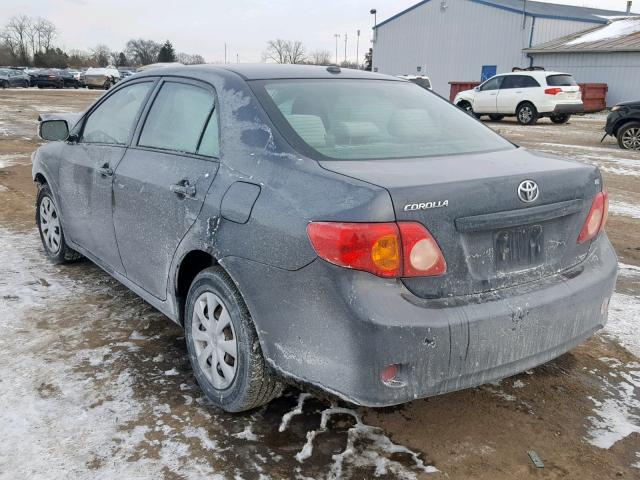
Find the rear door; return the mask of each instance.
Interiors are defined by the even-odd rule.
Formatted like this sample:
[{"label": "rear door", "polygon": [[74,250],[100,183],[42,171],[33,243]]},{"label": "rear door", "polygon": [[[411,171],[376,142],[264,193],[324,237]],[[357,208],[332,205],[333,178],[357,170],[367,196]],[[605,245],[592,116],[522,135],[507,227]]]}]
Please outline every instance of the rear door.
[{"label": "rear door", "polygon": [[500,88],[497,98],[497,107],[498,113],[505,114],[514,114],[517,106],[521,101],[533,99],[536,93],[536,89],[540,88],[539,84],[533,77],[526,75],[509,75],[505,76]]},{"label": "rear door", "polygon": [[473,108],[474,112],[488,114],[493,113],[497,113],[497,97],[499,89],[504,77],[498,76],[499,77],[494,77],[480,86],[478,91],[475,91]]},{"label": "rear door", "polygon": [[76,143],[67,143],[64,147],[59,170],[60,195],[65,234],[74,242],[83,247],[105,264],[118,272],[123,273],[123,267],[118,253],[112,219],[112,188],[113,172],[117,167],[125,152],[134,130],[139,113],[153,87],[154,79],[146,79],[128,85],[111,93],[92,109],[80,125],[79,138]]},{"label": "rear door", "polygon": [[116,169],[114,183],[114,222],[118,245],[127,277],[132,281],[159,299],[165,299],[170,264],[178,245],[198,216],[209,188],[218,169],[218,125],[214,89],[207,84],[183,79],[166,79],[159,85],[152,104],[147,108],[146,119],[136,135],[136,140]]}]

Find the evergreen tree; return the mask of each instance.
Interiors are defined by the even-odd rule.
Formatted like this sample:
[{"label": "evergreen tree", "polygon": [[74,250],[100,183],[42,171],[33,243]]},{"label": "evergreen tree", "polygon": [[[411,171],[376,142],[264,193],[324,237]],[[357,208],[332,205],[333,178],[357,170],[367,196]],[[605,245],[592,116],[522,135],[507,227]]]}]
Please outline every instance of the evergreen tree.
[{"label": "evergreen tree", "polygon": [[128,66],[128,61],[125,54],[122,52],[120,52],[118,56],[117,66]]},{"label": "evergreen tree", "polygon": [[159,52],[158,57],[158,62],[176,62],[176,55],[173,47],[170,41],[167,40],[162,46]]},{"label": "evergreen tree", "polygon": [[372,53],[372,48],[369,48],[369,50],[365,55],[364,71],[371,71],[372,69],[372,57],[373,51]]}]

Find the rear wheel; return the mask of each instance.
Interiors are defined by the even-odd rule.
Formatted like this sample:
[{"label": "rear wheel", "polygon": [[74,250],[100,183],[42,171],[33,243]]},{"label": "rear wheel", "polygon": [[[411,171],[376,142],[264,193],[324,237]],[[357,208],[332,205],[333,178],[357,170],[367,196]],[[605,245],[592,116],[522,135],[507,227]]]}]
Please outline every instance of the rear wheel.
[{"label": "rear wheel", "polygon": [[2,81],[1,83],[0,81],[0,88],[4,89],[8,88],[9,85],[8,84],[6,81]]},{"label": "rear wheel", "polygon": [[25,81],[23,85],[24,88],[29,88],[30,86],[30,82],[26,80]]},{"label": "rear wheel", "polygon": [[105,82],[103,86],[104,90],[108,90],[109,89],[111,85],[109,80],[105,81]]},{"label": "rear wheel", "polygon": [[618,129],[617,135],[618,143],[620,148],[625,149],[640,150],[640,122],[630,122]]},{"label": "rear wheel", "polygon": [[538,113],[535,107],[532,103],[528,102],[524,102],[518,106],[516,111],[516,115],[518,123],[525,125],[532,125],[536,123],[538,119]]},{"label": "rear wheel", "polygon": [[493,121],[501,121],[504,117],[504,115],[489,115],[489,118]]},{"label": "rear wheel", "polygon": [[553,123],[560,124],[567,123],[569,120],[571,116],[570,114],[551,114],[550,119]]},{"label": "rear wheel", "polygon": [[194,280],[188,293],[185,315],[185,336],[190,359],[196,380],[208,398],[217,406],[229,412],[238,412],[252,409],[265,404],[282,393],[282,384],[268,369],[262,354],[256,331],[245,303],[229,276],[220,267],[212,267],[201,272]]},{"label": "rear wheel", "polygon": [[59,216],[57,207],[49,186],[45,184],[39,188],[36,204],[36,222],[46,255],[52,263],[59,264],[68,263],[80,259],[81,255],[77,252],[71,249],[66,243]]}]

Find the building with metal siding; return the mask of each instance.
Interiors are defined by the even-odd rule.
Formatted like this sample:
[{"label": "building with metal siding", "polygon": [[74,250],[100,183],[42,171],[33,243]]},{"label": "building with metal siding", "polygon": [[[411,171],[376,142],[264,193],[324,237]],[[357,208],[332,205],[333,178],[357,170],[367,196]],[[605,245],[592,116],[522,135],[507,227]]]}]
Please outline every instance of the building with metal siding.
[{"label": "building with metal siding", "polygon": [[607,106],[623,101],[636,100],[640,99],[640,16],[631,18],[615,20],[604,26],[599,26],[589,30],[564,36],[548,42],[525,49],[525,52],[533,57],[535,65],[543,65],[548,69],[571,72],[580,82],[591,83],[608,83]]},{"label": "building with metal siding", "polygon": [[498,73],[509,71],[514,67],[526,67],[532,65],[532,60],[524,49],[572,33],[608,23],[606,17],[625,15],[621,12],[519,0],[424,0],[377,25],[374,30],[373,55],[373,68],[379,72],[395,75],[420,73],[430,76],[435,92],[448,97],[449,81],[480,81],[483,74],[490,75],[494,70]]}]

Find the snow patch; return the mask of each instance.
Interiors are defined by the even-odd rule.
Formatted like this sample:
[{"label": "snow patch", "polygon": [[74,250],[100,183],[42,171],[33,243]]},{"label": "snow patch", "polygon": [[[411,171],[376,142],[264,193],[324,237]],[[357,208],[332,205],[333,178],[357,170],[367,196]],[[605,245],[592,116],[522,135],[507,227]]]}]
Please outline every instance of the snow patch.
[{"label": "snow patch", "polygon": [[258,441],[259,437],[252,431],[252,427],[251,425],[247,425],[244,430],[238,433],[231,435],[236,438],[241,439],[248,441]]},{"label": "snow patch", "polygon": [[571,41],[565,42],[567,46],[600,41],[614,39],[634,34],[640,32],[640,21],[636,18],[625,18],[613,21],[605,26],[601,27],[579,36]]},{"label": "snow patch", "polygon": [[636,219],[640,219],[640,206],[624,202],[618,201],[611,201],[609,208],[610,213],[630,217]]},{"label": "snow patch", "polygon": [[622,293],[613,293],[609,307],[609,317],[604,329],[605,334],[612,337],[623,346],[636,356],[640,358],[640,335],[638,335],[638,329],[640,326],[640,298]]}]

